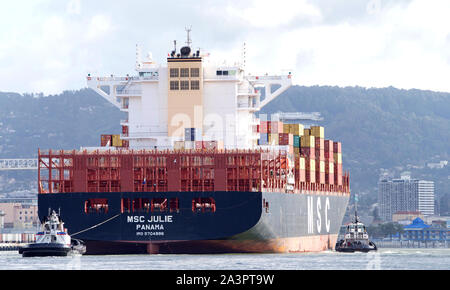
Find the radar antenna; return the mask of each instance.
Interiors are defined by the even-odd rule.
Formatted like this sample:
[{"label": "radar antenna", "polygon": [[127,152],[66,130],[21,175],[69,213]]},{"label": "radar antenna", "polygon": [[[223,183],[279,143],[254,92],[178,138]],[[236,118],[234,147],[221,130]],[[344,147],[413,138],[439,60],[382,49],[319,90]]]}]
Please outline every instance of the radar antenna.
[{"label": "radar antenna", "polygon": [[189,46],[190,47],[192,42],[190,37],[190,33],[192,30],[190,25],[189,29],[187,26],[185,29],[187,33],[187,39],[186,43],[188,47]]}]

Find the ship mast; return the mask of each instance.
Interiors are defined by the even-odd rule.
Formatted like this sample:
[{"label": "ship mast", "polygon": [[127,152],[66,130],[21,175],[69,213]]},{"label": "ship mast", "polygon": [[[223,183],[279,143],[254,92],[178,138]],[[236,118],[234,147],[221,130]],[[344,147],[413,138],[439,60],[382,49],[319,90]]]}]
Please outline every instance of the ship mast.
[{"label": "ship mast", "polygon": [[188,47],[190,47],[192,42],[190,37],[190,33],[192,30],[190,25],[189,29],[187,26],[185,29],[187,33],[187,39],[186,43]]}]

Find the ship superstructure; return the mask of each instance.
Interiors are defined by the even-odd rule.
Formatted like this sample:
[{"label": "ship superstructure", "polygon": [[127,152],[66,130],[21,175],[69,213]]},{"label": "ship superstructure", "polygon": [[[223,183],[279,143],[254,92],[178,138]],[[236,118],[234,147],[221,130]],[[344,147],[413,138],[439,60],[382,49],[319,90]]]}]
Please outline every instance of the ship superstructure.
[{"label": "ship superstructure", "polygon": [[[174,142],[184,140],[186,128],[194,128],[204,141],[223,141],[226,149],[244,149],[256,148],[258,136],[252,127],[258,124],[254,114],[292,85],[291,74],[283,75],[266,75],[258,76],[246,74],[243,64],[237,63],[233,65],[217,65],[210,61],[208,54],[204,54],[199,50],[193,51],[190,46],[184,46],[178,51],[174,48],[167,58],[167,65],[156,64],[150,52],[144,62],[140,58],[140,48],[137,46],[136,76],[114,77],[97,77],[89,75],[87,79],[87,85],[121,110],[128,113],[128,119],[121,121],[122,129],[121,138],[133,148],[151,148],[164,149],[173,148]],[[265,98],[261,100],[261,89],[265,91]]]},{"label": "ship superstructure", "polygon": [[121,121],[122,135],[102,135],[101,142],[102,147],[68,151],[39,150],[39,209],[60,208],[68,230],[87,243],[87,253],[124,253],[137,252],[160,253],[287,252],[319,251],[329,249],[335,244],[350,194],[349,175],[343,171],[341,143],[325,139],[324,128],[319,126],[304,127],[291,117],[289,123],[284,123],[276,117],[254,114],[292,85],[291,74],[254,76],[246,73],[242,64],[228,65],[216,65],[208,60],[208,55],[192,48],[189,36],[187,44],[178,51],[176,47],[168,53],[167,65],[158,65],[149,57],[143,62],[137,48],[136,76],[114,77],[87,76],[88,86],[123,111],[128,112],[128,118]]}]

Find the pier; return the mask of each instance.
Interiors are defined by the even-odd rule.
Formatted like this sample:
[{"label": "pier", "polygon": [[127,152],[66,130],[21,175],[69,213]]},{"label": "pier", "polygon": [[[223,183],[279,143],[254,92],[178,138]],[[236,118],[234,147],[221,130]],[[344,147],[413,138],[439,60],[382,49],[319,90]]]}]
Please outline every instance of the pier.
[{"label": "pier", "polygon": [[374,240],[374,241],[378,248],[450,248],[450,244],[446,241],[425,241],[403,240]]}]

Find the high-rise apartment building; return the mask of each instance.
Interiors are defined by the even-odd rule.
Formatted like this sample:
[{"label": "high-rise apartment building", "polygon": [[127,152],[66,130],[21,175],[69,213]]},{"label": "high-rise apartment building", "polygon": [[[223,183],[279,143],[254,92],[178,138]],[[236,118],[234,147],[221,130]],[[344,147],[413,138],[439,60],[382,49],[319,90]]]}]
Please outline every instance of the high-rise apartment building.
[{"label": "high-rise apartment building", "polygon": [[434,183],[435,182],[408,178],[410,177],[403,177],[399,179],[388,180],[386,179],[380,181],[378,185],[378,200],[381,220],[392,221],[392,215],[400,211],[418,211],[425,216],[434,215]]}]

